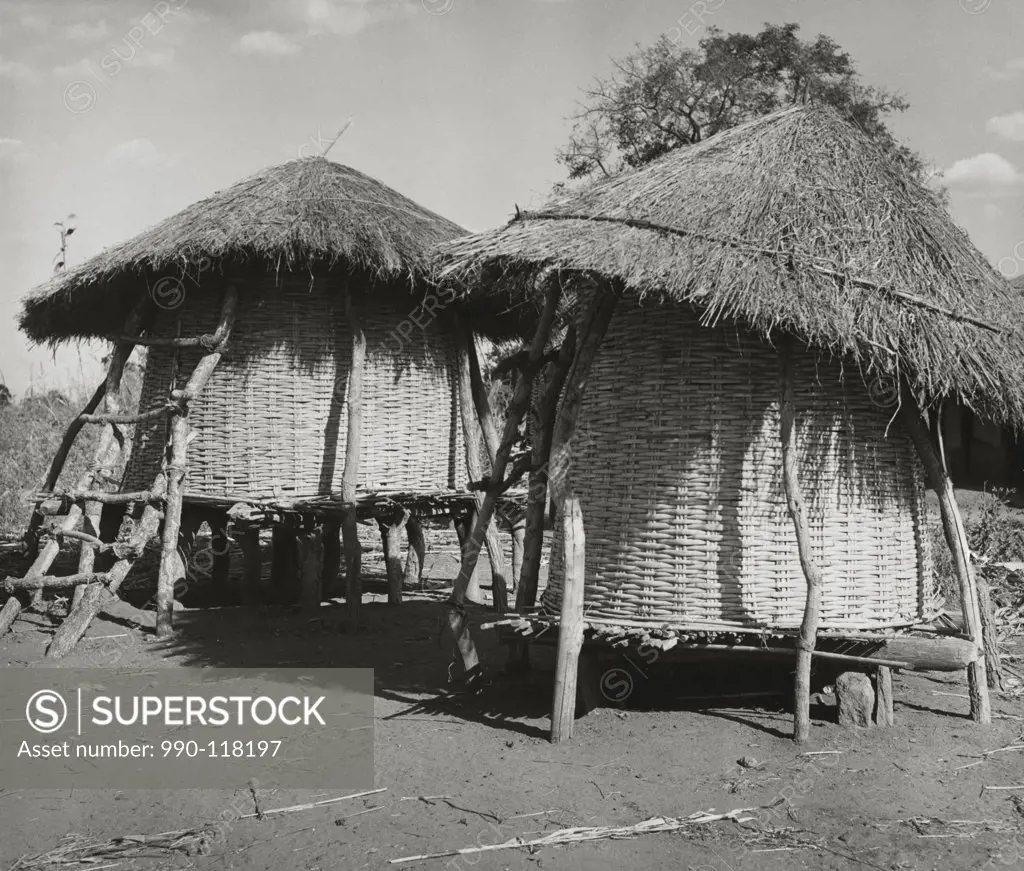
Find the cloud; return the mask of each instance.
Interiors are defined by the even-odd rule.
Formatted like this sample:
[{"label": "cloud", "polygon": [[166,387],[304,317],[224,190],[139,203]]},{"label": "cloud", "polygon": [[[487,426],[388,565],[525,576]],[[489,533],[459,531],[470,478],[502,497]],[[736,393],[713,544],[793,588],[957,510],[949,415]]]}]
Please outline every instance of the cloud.
[{"label": "cloud", "polygon": [[78,23],[68,26],[64,31],[66,38],[76,41],[87,42],[101,39],[107,37],[111,31],[105,20],[100,20],[94,24],[84,23]]},{"label": "cloud", "polygon": [[1001,68],[995,68],[987,65],[983,69],[984,74],[989,78],[996,81],[1007,81],[1012,80],[1024,74],[1024,56],[1007,60]]},{"label": "cloud", "polygon": [[1000,155],[990,152],[986,152],[956,161],[951,167],[944,172],[944,179],[948,184],[1002,186],[1015,184],[1024,181],[1024,176],[1008,161]]},{"label": "cloud", "polygon": [[291,7],[297,18],[306,25],[309,33],[314,35],[329,34],[340,36],[352,36],[378,22],[423,10],[420,3],[409,3],[404,0],[292,0]]},{"label": "cloud", "polygon": [[20,83],[32,82],[35,78],[34,72],[24,63],[20,61],[6,59],[0,55],[0,77]]},{"label": "cloud", "polygon": [[992,221],[1002,217],[1004,214],[1003,210],[997,205],[993,203],[986,203],[983,208],[983,215],[987,220]]},{"label": "cloud", "polygon": [[1007,140],[1016,141],[1024,141],[1024,111],[1018,111],[1009,114],[993,117],[987,120],[985,130]]},{"label": "cloud", "polygon": [[147,167],[170,165],[173,161],[156,147],[152,141],[146,138],[137,138],[119,143],[107,151],[106,158],[107,163],[127,163]]},{"label": "cloud", "polygon": [[293,54],[299,51],[299,46],[289,36],[273,31],[255,31],[246,34],[240,38],[233,48],[237,51],[242,53],[270,57],[280,57]]},{"label": "cloud", "polygon": [[23,144],[21,140],[14,138],[0,136],[0,158],[17,154],[22,150]]}]

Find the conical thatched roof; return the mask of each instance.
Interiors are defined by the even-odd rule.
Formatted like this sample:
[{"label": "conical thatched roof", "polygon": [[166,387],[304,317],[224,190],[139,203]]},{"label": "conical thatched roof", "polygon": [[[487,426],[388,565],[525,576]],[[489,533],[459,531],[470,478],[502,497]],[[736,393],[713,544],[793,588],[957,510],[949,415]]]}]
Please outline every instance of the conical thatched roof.
[{"label": "conical thatched roof", "polygon": [[871,140],[828,108],[796,107],[764,117],[557,200],[539,213],[522,213],[501,229],[458,240],[441,248],[441,275],[462,281],[494,299],[496,306],[514,305],[537,293],[535,278],[547,268],[594,272],[640,293],[695,305],[709,322],[726,317],[764,333],[783,329],[868,371],[907,374],[928,401],[953,394],[990,418],[1024,424],[1024,302],[955,225],[935,195],[904,174]]},{"label": "conical thatched roof", "polygon": [[164,276],[186,276],[192,281],[208,270],[218,271],[229,265],[256,261],[276,270],[335,265],[361,272],[381,281],[413,281],[427,275],[427,249],[466,233],[463,228],[420,206],[372,177],[322,158],[306,158],[264,170],[188,207],[138,236],[98,254],[75,269],[54,277],[26,298],[20,326],[33,340],[54,342],[70,338],[98,336],[119,330],[133,298]]}]

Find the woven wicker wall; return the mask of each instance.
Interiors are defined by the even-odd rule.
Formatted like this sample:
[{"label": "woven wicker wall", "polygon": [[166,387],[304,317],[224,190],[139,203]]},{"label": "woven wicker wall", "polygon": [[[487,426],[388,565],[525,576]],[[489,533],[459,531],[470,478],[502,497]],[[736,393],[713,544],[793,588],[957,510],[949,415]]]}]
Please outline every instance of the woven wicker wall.
[{"label": "woven wicker wall", "polygon": [[[584,398],[570,473],[583,510],[586,539],[586,614],[594,618],[639,620],[651,624],[794,628],[801,622],[806,587],[782,485],[779,428],[779,364],[776,352],[754,335],[727,326],[701,327],[693,313],[679,306],[640,306],[634,300],[620,303],[598,357]],[[815,358],[806,350],[795,359],[799,473],[807,505],[815,555],[823,569],[822,628],[881,628],[915,623],[935,605],[925,514],[923,472],[911,440],[891,421],[892,411],[874,405],[858,373]],[[541,604],[548,612],[559,612],[563,571],[559,530],[553,550],[551,580]]]},{"label": "woven wicker wall", "polygon": [[[199,400],[191,404],[189,422],[199,435],[190,445],[185,494],[219,497],[292,498],[340,492],[347,433],[347,386],[352,344],[344,313],[344,276],[310,283],[309,275],[235,279],[240,293],[236,324],[228,349]],[[462,433],[455,387],[455,341],[433,322],[424,330],[414,327],[401,349],[393,331],[409,315],[417,299],[400,300],[369,290],[357,297],[368,348],[364,378],[360,491],[427,493],[463,490],[467,480]],[[188,336],[215,330],[224,280],[190,293],[176,310],[161,312],[153,334],[168,336]],[[174,351],[151,348],[139,407],[146,408],[163,403],[172,382],[183,387],[202,351]],[[165,422],[140,429],[123,484],[125,490],[148,488],[161,462]]]}]

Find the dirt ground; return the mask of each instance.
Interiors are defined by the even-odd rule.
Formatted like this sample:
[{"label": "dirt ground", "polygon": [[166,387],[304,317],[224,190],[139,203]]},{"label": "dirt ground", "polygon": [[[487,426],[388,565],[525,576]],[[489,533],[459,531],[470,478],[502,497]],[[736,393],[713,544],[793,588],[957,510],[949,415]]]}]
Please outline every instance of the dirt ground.
[{"label": "dirt ground", "polygon": [[[996,719],[988,729],[971,723],[962,675],[906,674],[896,676],[896,728],[859,730],[839,728],[825,704],[815,707],[811,743],[799,748],[792,743],[785,697],[735,698],[740,693],[789,691],[785,666],[775,675],[733,667],[728,680],[704,667],[634,674],[637,689],[627,706],[602,707],[578,720],[574,740],[557,746],[547,742],[554,651],[535,645],[532,672],[514,676],[502,672],[506,657],[493,632],[476,633],[493,681],[480,697],[465,696],[448,679],[452,645],[439,637],[440,604],[456,564],[434,551],[428,562],[429,585],[397,608],[388,607],[381,578],[369,583],[364,626],[355,637],[342,631],[343,604],[326,605],[313,615],[291,608],[195,608],[176,613],[176,638],[157,642],[151,632],[153,614],[124,603],[94,623],[76,651],[58,666],[359,666],[375,668],[375,784],[385,792],[301,812],[237,820],[255,807],[246,783],[226,784],[223,790],[154,791],[0,790],[0,870],[13,869],[20,858],[50,851],[72,832],[98,840],[213,825],[206,855],[163,854],[98,863],[96,868],[299,869],[457,868],[504,869],[780,869],[803,868],[960,869],[1024,867],[1024,752],[981,753],[1017,743],[1024,730],[1024,706],[1019,695],[992,698]],[[674,832],[535,849],[519,848],[390,865],[395,858],[531,838],[572,826],[626,826],[654,817],[685,817],[697,811],[759,808],[747,823],[719,821]],[[33,613],[0,642],[0,667],[49,667],[43,656],[54,623]],[[261,797],[263,810],[334,797],[337,793],[294,790]]]}]

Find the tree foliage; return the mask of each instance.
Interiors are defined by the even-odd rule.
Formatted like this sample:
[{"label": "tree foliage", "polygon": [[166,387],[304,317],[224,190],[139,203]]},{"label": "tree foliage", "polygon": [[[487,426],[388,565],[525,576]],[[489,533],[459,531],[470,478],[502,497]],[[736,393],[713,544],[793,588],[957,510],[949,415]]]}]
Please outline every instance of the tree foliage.
[{"label": "tree foliage", "polygon": [[926,172],[920,157],[895,141],[885,125],[885,116],[908,108],[907,101],[895,93],[862,83],[852,58],[834,40],[823,34],[810,41],[799,39],[797,23],[767,24],[758,34],[728,33],[712,26],[696,50],[684,47],[665,37],[614,62],[616,73],[586,89],[568,144],[558,155],[572,179],[614,174],[624,168],[640,166],[677,148],[688,146],[752,119],[794,104],[818,102],[833,106],[882,143],[915,174],[922,177]]}]

